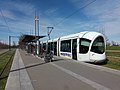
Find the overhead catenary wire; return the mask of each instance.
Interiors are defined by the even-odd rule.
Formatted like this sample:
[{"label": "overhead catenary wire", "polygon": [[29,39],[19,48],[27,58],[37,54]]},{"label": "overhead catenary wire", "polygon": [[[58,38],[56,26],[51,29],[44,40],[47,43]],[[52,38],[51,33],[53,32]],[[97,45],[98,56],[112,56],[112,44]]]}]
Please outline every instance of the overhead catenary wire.
[{"label": "overhead catenary wire", "polygon": [[2,9],[0,9],[1,16],[3,17],[3,21],[4,20],[9,32],[13,33],[10,29],[9,25],[8,24],[4,15],[2,11]]},{"label": "overhead catenary wire", "polygon": [[85,8],[96,1],[98,0],[94,0],[84,6],[79,8],[79,9],[76,10],[72,13],[61,20],[61,21],[54,25],[54,27],[64,22],[64,21],[72,16],[81,10]]}]

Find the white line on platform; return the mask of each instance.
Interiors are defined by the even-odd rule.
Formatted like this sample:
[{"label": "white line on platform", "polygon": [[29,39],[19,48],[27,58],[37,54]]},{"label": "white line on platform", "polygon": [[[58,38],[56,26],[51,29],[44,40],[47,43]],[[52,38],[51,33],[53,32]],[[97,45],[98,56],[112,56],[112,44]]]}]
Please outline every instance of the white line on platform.
[{"label": "white line on platform", "polygon": [[52,65],[64,72],[74,77],[83,82],[84,82],[89,85],[92,86],[92,87],[97,89],[98,90],[112,90],[108,88],[95,82],[88,79],[84,77],[73,72],[69,70],[57,65],[53,63],[50,64]]}]

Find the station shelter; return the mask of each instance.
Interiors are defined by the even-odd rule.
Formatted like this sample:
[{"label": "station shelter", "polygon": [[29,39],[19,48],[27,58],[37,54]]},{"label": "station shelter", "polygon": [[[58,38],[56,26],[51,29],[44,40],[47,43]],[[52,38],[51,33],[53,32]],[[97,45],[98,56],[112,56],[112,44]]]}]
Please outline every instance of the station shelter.
[{"label": "station shelter", "polygon": [[28,35],[22,35],[19,40],[19,47],[22,49],[26,50],[27,53],[35,54],[36,56],[36,54],[39,55],[40,53],[40,43],[39,39],[44,38],[42,37],[46,37],[47,36],[42,36]]}]

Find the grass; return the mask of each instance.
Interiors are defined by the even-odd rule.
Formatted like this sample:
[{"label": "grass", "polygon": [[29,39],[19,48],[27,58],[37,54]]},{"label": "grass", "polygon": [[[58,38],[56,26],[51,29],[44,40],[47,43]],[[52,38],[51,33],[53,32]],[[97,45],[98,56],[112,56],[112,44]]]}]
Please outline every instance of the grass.
[{"label": "grass", "polygon": [[101,66],[103,66],[114,69],[119,70],[120,70],[120,46],[107,46],[106,50],[107,52],[106,53],[108,62],[106,63],[108,64],[104,64]]},{"label": "grass", "polygon": [[106,50],[106,54],[107,56],[111,56],[120,57],[120,46],[107,46]]},{"label": "grass", "polygon": [[[5,86],[7,81],[7,78],[9,74],[9,72],[12,64],[12,61],[15,53],[15,50],[12,50],[5,53],[4,54],[0,55],[0,74],[2,75],[0,76],[0,90],[4,90],[5,89]],[[6,66],[6,68],[4,68]],[[4,71],[3,70],[4,69]],[[2,73],[2,74],[1,73]]]},{"label": "grass", "polygon": [[120,46],[108,46],[107,45],[106,50],[120,50]]},{"label": "grass", "polygon": [[113,69],[120,70],[120,58],[111,57],[107,57],[108,61],[107,64],[106,64],[102,66],[108,67]]},{"label": "grass", "polygon": [[109,56],[120,57],[120,52],[106,52],[106,55]]}]

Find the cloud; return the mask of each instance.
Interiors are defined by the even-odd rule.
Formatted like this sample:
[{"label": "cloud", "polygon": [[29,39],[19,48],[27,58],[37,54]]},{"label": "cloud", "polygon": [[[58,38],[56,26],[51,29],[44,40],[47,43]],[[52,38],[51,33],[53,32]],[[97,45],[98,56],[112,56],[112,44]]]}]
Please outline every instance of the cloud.
[{"label": "cloud", "polygon": [[[87,2],[88,4],[88,0],[70,0],[70,1],[75,7],[79,8],[83,7]],[[89,2],[91,1],[93,0],[89,0]]]},{"label": "cloud", "polygon": [[107,21],[108,19],[108,21],[112,20],[116,18],[118,19],[120,14],[120,4],[115,0],[113,3],[113,0],[109,0],[103,1],[105,0],[101,0],[97,1],[89,6],[87,6],[89,7],[84,9],[84,14],[87,16],[96,17],[96,19],[101,20],[103,23],[103,21]]},{"label": "cloud", "polygon": [[0,25],[0,27],[8,27],[5,25]]},{"label": "cloud", "polygon": [[30,15],[34,13],[35,11],[35,6],[29,3],[22,3],[24,2],[18,3],[14,2],[10,4],[13,5],[14,10],[19,11],[27,15]]},{"label": "cloud", "polygon": [[27,19],[22,19],[18,21],[14,22],[14,20],[12,23],[12,20],[9,24],[12,31],[13,30],[15,32],[20,32],[24,33],[25,32],[29,32],[31,30],[29,29],[34,29],[34,19],[26,18]]},{"label": "cloud", "polygon": [[[112,35],[118,35],[118,32],[120,35],[120,26],[119,28],[120,22],[120,1],[118,0],[97,0],[97,1],[93,3],[87,7],[82,10],[82,14],[83,12],[85,16],[91,18],[91,20],[85,23],[83,22],[85,21],[81,21],[81,23],[78,22],[78,25],[81,25],[77,28],[84,28],[82,29],[86,28],[86,29],[88,28],[89,30],[91,25],[91,28],[98,29],[100,29],[98,28],[104,26],[104,29],[108,38],[111,38]],[[72,1],[74,6],[78,8],[80,8],[81,3],[80,2],[82,1],[80,0],[79,4],[78,2],[77,4],[78,0],[70,0]],[[118,36],[119,40],[120,42],[120,39]]]},{"label": "cloud", "polygon": [[[9,1],[3,2],[0,4],[2,8],[2,10],[7,11],[7,13],[11,14],[14,13],[14,16],[17,12],[19,14],[23,14],[29,16],[35,12],[35,8],[37,8],[32,4],[27,2],[17,1],[11,0],[13,1]],[[6,2],[7,2],[7,3],[6,4]],[[13,13],[11,13],[11,12],[12,12]]]},{"label": "cloud", "polygon": [[[31,28],[34,29],[34,18],[35,6],[29,3],[25,2],[17,1],[19,2],[15,1],[5,1],[7,2],[3,2],[0,4],[2,8],[1,9],[4,16],[9,27],[10,27],[11,31],[16,32],[14,33],[20,32],[25,33],[23,32],[29,31],[27,30]],[[0,24],[6,26],[7,26],[4,19],[0,13],[1,22],[0,20]]]},{"label": "cloud", "polygon": [[58,9],[59,8],[49,8],[51,9],[47,9],[44,13],[47,15],[53,15],[54,14],[55,15]]},{"label": "cloud", "polygon": [[15,14],[10,11],[6,10],[1,10],[2,14],[0,14],[0,17],[4,17],[9,19],[14,20],[16,19],[16,16],[14,15]]},{"label": "cloud", "polygon": [[105,28],[107,36],[108,35],[114,35],[120,33],[120,29],[119,25],[120,27],[120,22],[114,21],[113,22],[109,22],[105,23]]}]

